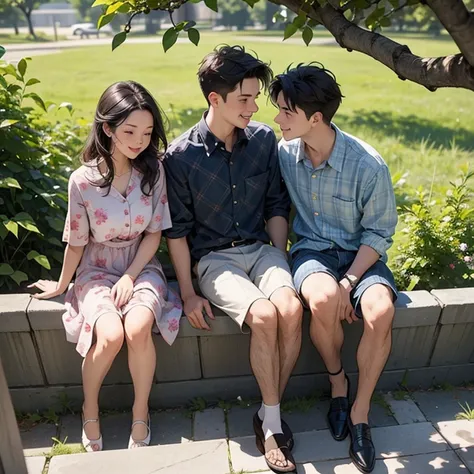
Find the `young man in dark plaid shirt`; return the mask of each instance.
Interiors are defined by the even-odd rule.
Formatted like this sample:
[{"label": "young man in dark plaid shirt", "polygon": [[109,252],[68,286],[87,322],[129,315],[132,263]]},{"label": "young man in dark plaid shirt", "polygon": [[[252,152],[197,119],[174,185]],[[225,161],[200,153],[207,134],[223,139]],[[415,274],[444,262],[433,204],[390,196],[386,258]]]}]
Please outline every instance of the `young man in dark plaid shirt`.
[{"label": "young man in dark plaid shirt", "polygon": [[[202,62],[198,74],[201,88],[209,106],[201,121],[173,142],[169,148],[164,162],[167,175],[169,202],[173,225],[166,233],[169,251],[176,271],[184,304],[184,310],[193,328],[211,330],[203,315],[213,318],[210,302],[225,312],[244,330],[251,329],[250,362],[262,394],[262,407],[253,419],[258,446],[270,468],[276,472],[292,472],[297,468],[291,453],[293,439],[289,427],[280,418],[280,400],[300,351],[302,307],[295,291],[286,255],[290,199],[280,174],[276,138],[271,127],[250,120],[258,108],[256,101],[262,86],[266,89],[272,77],[270,67],[238,46],[223,46],[207,55]],[[192,270],[197,277],[203,298],[195,294],[192,283]]]}]

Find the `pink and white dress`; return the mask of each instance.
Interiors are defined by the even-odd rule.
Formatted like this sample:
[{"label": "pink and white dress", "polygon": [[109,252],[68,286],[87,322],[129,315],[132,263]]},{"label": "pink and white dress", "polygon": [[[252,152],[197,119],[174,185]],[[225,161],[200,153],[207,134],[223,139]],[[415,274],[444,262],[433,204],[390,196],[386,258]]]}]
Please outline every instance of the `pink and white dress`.
[{"label": "pink and white dress", "polygon": [[115,313],[123,318],[134,306],[144,306],[152,311],[156,320],[155,332],[159,332],[167,343],[171,345],[177,336],[182,312],[181,299],[168,286],[159,261],[154,257],[144,268],[135,281],[133,294],[129,302],[119,309],[114,304],[110,296],[112,287],[121,278],[132,262],[145,232],[153,233],[172,227],[167,198],[164,168],[159,162],[160,176],[149,197],[142,193],[140,185],[142,174],[133,168],[125,198],[112,185],[107,195],[107,188],[94,187],[93,182],[100,182],[101,176],[96,168],[82,166],[72,173],[69,182],[69,196],[68,213],[62,240],[73,246],[86,246],[76,274],[75,283],[66,294],[66,312],[63,317],[67,340],[76,343],[76,349],[84,358],[92,344],[94,326],[99,317],[107,313]]}]

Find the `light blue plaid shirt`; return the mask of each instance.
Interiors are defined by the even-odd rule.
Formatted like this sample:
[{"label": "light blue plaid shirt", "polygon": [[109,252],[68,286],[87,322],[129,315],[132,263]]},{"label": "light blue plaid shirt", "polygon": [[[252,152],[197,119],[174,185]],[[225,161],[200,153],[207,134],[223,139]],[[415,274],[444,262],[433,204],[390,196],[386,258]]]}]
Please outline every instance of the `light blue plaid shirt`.
[{"label": "light blue plaid shirt", "polygon": [[357,251],[362,244],[369,246],[379,253],[384,262],[387,258],[387,251],[392,244],[398,217],[394,193],[389,170],[385,162],[373,148],[364,142],[340,130],[332,123],[336,136],[335,144],[329,159],[317,168],[313,168],[311,161],[306,156],[302,139],[296,139],[288,142],[283,139],[279,142],[279,158],[282,174],[296,210],[293,228],[298,240],[291,250],[291,254],[302,249],[322,250],[335,249]]}]

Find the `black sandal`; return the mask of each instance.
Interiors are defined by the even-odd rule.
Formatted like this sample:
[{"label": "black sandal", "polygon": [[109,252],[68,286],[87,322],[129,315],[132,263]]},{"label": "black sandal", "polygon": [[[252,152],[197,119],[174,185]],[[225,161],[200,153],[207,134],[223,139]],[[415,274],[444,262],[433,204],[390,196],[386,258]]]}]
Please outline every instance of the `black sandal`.
[{"label": "black sandal", "polygon": [[[277,474],[290,473],[296,473],[297,466],[290,449],[287,444],[287,438],[281,433],[270,436],[266,441],[263,437],[256,436],[256,444],[258,449],[262,454],[264,456],[266,463],[270,470]],[[265,455],[268,452],[276,449],[280,450],[284,456],[287,463],[286,467],[276,465],[269,461]]]},{"label": "black sandal", "polygon": [[[294,441],[293,434],[290,428],[286,422],[282,418],[281,422],[281,426],[283,431],[283,434],[287,440],[287,445],[290,450],[293,450],[294,446]],[[264,438],[263,427],[263,421],[259,417],[257,411],[253,418],[253,426],[256,437]]]},{"label": "black sandal", "polygon": [[[337,441],[341,441],[347,438],[349,432],[348,423],[348,418],[350,415],[350,380],[345,372],[345,378],[347,382],[347,396],[331,398],[329,410],[327,414],[327,421],[332,437]],[[328,372],[329,376],[337,376],[343,371],[343,367],[341,366],[340,370],[334,373]]]}]

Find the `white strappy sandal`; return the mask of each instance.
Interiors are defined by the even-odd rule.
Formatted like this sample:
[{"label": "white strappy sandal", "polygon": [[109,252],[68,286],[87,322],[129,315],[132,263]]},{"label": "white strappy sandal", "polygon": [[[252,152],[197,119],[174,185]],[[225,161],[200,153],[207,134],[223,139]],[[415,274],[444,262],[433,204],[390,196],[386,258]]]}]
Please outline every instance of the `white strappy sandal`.
[{"label": "white strappy sandal", "polygon": [[91,452],[102,451],[103,445],[102,435],[97,439],[93,440],[88,438],[85,432],[85,426],[89,423],[94,422],[98,423],[100,421],[97,419],[89,419],[83,421],[82,428],[82,444],[84,448],[87,452]]},{"label": "white strappy sandal", "polygon": [[131,427],[131,431],[133,431],[134,426],[138,424],[142,424],[146,426],[147,428],[147,437],[141,440],[134,440],[131,433],[129,441],[128,448],[128,449],[132,449],[136,448],[145,447],[149,446],[151,438],[150,416],[148,416],[148,422],[142,421],[143,420],[138,420],[133,422]]}]

